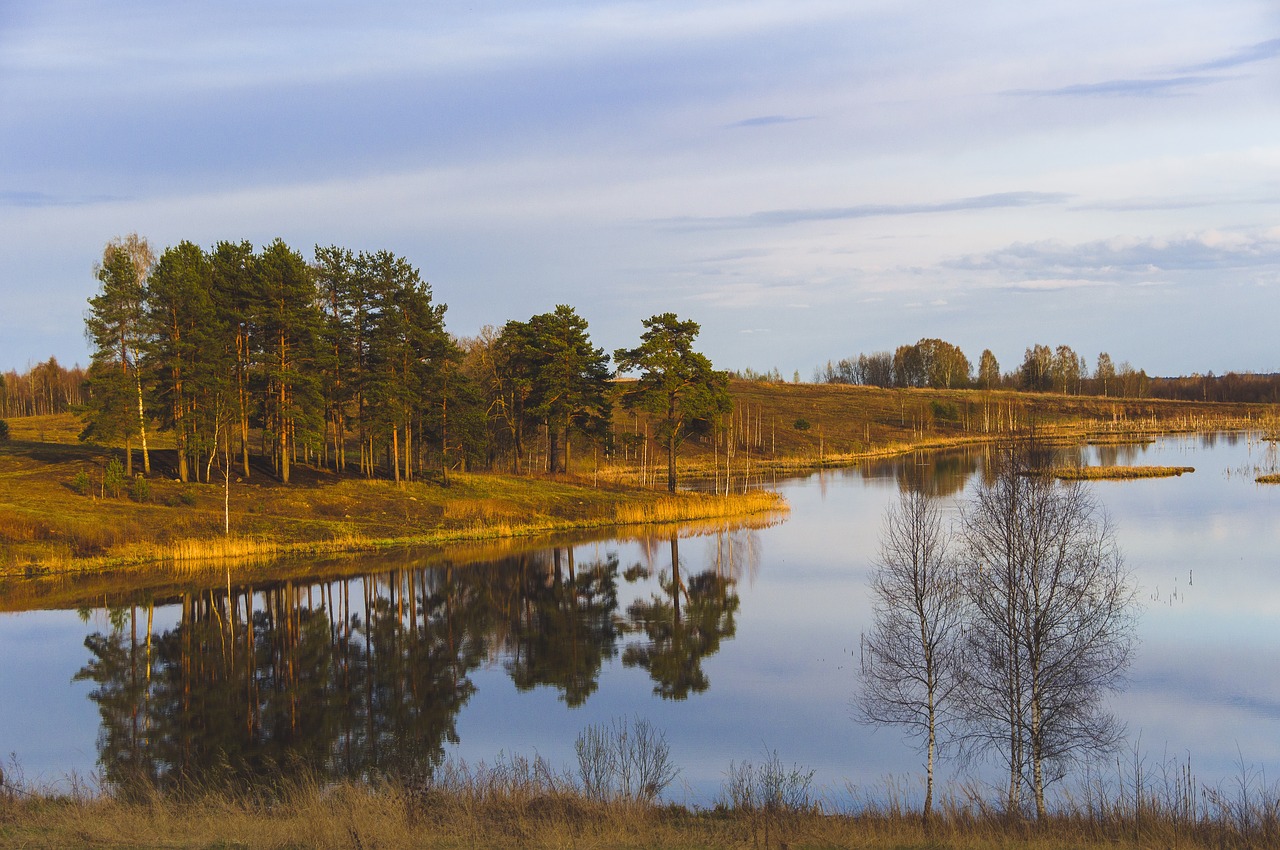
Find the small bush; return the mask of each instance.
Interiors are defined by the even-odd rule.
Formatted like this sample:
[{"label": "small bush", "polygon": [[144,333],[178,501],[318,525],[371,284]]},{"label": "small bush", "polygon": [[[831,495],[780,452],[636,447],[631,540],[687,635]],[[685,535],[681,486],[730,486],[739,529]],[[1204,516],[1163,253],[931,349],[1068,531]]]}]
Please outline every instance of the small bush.
[{"label": "small bush", "polygon": [[664,734],[653,727],[648,720],[638,719],[633,723],[619,718],[609,725],[588,726],[578,736],[575,743],[582,792],[591,799],[606,801],[654,802],[680,772],[670,759],[670,749]]},{"label": "small bush", "polygon": [[150,500],[151,493],[150,488],[149,481],[139,473],[130,484],[130,498],[137,502],[145,502]]},{"label": "small bush", "polygon": [[798,813],[810,810],[813,806],[810,793],[814,770],[794,766],[786,769],[775,751],[768,753],[765,761],[758,766],[746,761],[740,764],[731,763],[722,787],[721,805],[739,811],[762,811]]},{"label": "small bush", "polygon": [[930,406],[935,419],[946,421],[959,421],[959,411],[954,403],[943,403],[935,400],[930,402]]},{"label": "small bush", "polygon": [[187,489],[182,489],[178,495],[178,501],[182,504],[189,507],[194,506],[197,501],[195,494]]},{"label": "small bush", "polygon": [[10,438],[10,431],[9,426],[6,420],[0,419],[0,442],[7,442]]},{"label": "small bush", "polygon": [[120,496],[126,482],[123,464],[118,458],[112,458],[108,463],[105,469],[103,479],[103,494],[116,498]]},{"label": "small bush", "polygon": [[90,477],[85,471],[81,470],[73,478],[70,483],[71,489],[77,494],[83,496],[88,494],[91,484]]},{"label": "small bush", "polygon": [[806,419],[800,418],[795,420],[793,428],[798,431],[806,431],[810,429],[811,425]]}]

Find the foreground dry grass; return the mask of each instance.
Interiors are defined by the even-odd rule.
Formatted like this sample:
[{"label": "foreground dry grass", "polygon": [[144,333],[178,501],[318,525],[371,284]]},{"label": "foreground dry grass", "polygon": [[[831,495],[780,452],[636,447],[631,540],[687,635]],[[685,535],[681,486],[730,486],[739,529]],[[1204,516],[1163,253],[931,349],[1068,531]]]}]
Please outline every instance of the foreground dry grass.
[{"label": "foreground dry grass", "polygon": [[1047,850],[1102,848],[1275,848],[1280,835],[1275,815],[1241,823],[1229,811],[1195,817],[1154,806],[1059,813],[1043,824],[1005,817],[978,804],[947,806],[926,830],[917,815],[871,807],[854,814],[825,814],[819,805],[802,809],[726,808],[703,810],[620,801],[602,802],[571,793],[534,794],[519,788],[489,789],[483,793],[413,792],[391,784],[375,787],[300,783],[267,798],[208,792],[184,797],[135,796],[131,801],[92,795],[0,795],[0,846],[31,848],[80,847],[183,848],[383,848],[523,847],[528,848],[899,848],[903,850],[949,848]]}]

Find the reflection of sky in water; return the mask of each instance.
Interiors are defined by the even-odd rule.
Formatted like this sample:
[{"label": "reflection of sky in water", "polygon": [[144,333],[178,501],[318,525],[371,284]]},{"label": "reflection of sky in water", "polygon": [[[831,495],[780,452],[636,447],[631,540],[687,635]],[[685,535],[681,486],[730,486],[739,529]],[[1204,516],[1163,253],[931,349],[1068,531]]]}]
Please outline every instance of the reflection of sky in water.
[{"label": "reflection of sky in water", "polygon": [[[580,708],[568,709],[551,686],[518,693],[499,656],[469,675],[477,689],[456,720],[460,742],[448,751],[469,761],[492,760],[501,753],[540,754],[559,766],[573,763],[573,738],[584,726],[622,716],[643,716],[665,731],[682,774],[668,796],[711,802],[731,761],[759,761],[775,749],[783,762],[817,769],[816,784],[838,793],[846,780],[873,789],[887,776],[918,775],[921,758],[906,746],[896,730],[863,728],[851,719],[859,636],[871,619],[866,587],[885,505],[898,488],[898,466],[883,463],[867,472],[833,471],[780,483],[793,509],[787,522],[763,531],[686,539],[679,544],[685,577],[732,557],[740,576],[736,634],[702,663],[711,688],[680,702],[658,699],[646,670],[622,666],[620,654],[606,662],[597,691]],[[1153,760],[1190,755],[1198,779],[1213,784],[1236,775],[1239,756],[1274,775],[1280,767],[1280,634],[1275,627],[1279,608],[1280,488],[1254,485],[1255,468],[1275,463],[1266,446],[1243,440],[1172,438],[1154,445],[1084,448],[1086,463],[1196,466],[1188,477],[1091,484],[1111,516],[1144,605],[1129,690],[1113,699],[1114,708]],[[29,776],[48,778],[94,769],[97,710],[85,697],[92,686],[70,680],[87,659],[83,636],[105,627],[101,615],[87,626],[72,612],[0,615],[0,681],[0,751],[16,753]],[[638,542],[584,544],[574,550],[579,565],[618,553],[622,571],[636,562],[650,566],[653,577],[631,584],[619,579],[619,614],[634,600],[659,592],[658,574],[670,569],[670,543],[660,538],[647,546]],[[945,491],[954,491],[979,460],[977,453],[942,464]],[[907,477],[918,480],[933,468],[913,458]],[[173,610],[159,613],[158,622],[171,625],[177,619]]]}]

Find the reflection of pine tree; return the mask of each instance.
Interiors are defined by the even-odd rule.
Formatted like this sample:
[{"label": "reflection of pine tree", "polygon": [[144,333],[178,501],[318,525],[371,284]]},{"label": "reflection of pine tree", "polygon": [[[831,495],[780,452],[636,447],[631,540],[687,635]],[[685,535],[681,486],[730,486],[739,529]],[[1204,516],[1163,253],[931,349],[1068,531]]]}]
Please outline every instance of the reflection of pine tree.
[{"label": "reflection of pine tree", "polygon": [[628,608],[630,630],[645,634],[647,642],[629,645],[622,654],[623,665],[646,669],[655,683],[654,692],[664,698],[680,700],[687,698],[690,692],[701,693],[711,684],[702,667],[702,660],[718,651],[722,638],[731,638],[735,630],[734,616],[741,602],[734,589],[734,580],[712,569],[696,574],[687,583],[681,582],[677,542],[672,539],[672,573],[660,576],[660,585],[670,598],[655,595],[648,601],[638,601]]},{"label": "reflection of pine tree", "polygon": [[445,741],[457,742],[456,715],[475,690],[465,675],[483,660],[483,639],[477,632],[474,608],[460,602],[455,573],[451,570],[432,576],[445,579],[434,587],[410,572],[407,588],[401,586],[398,575],[390,585],[391,594],[373,599],[363,630],[369,664],[364,706],[369,734],[363,768],[369,775],[426,776],[443,760]]},{"label": "reflection of pine tree", "polygon": [[486,611],[467,601],[480,598],[446,571],[391,574],[383,588],[371,577],[355,584],[356,606],[363,586],[366,604],[353,611],[351,582],[303,589],[288,583],[258,592],[238,589],[231,598],[216,591],[184,596],[180,624],[154,637],[152,677],[148,678],[145,652],[120,624],[109,634],[93,634],[85,641],[92,657],[77,677],[98,683],[91,695],[100,710],[99,759],[108,783],[119,786],[140,778],[166,788],[193,778],[204,784],[247,783],[301,771],[328,778],[423,774],[441,762],[444,740],[455,741],[454,718],[474,689],[465,676],[484,659]]},{"label": "reflection of pine tree", "polygon": [[412,779],[429,775],[443,760],[445,743],[457,741],[456,716],[475,690],[468,676],[500,646],[510,651],[509,671],[521,689],[547,683],[560,689],[567,704],[580,705],[595,690],[603,662],[617,654],[617,556],[579,568],[561,552],[527,555],[463,568],[405,569],[307,586],[295,582],[184,594],[177,626],[140,640],[137,613],[130,619],[126,608],[108,631],[85,640],[91,657],[77,678],[96,683],[91,695],[100,711],[99,759],[108,784],[123,788],[136,778],[166,789],[194,779],[207,786],[252,784],[305,771],[317,779],[392,777]]},{"label": "reflection of pine tree", "polygon": [[522,603],[511,612],[510,642],[513,656],[505,665],[518,689],[528,690],[540,685],[548,685],[558,688],[565,703],[571,707],[581,706],[598,687],[598,679],[604,660],[615,657],[618,633],[614,618],[617,602],[618,559],[614,554],[581,570],[574,563],[572,549],[567,550],[567,578],[559,549],[552,556],[553,564],[549,565],[546,557],[521,559],[521,568],[515,576],[521,585]]},{"label": "reflection of pine tree", "polygon": [[[203,782],[247,781],[285,769],[305,768],[323,774],[336,732],[332,706],[333,682],[328,618],[323,610],[304,609],[296,603],[294,588],[288,585],[265,592],[263,610],[253,611],[250,594],[229,603],[225,594],[209,593],[183,599],[183,618],[176,628],[157,636],[157,676],[153,690],[154,758],[162,766],[158,777],[164,784],[198,778]],[[244,600],[245,618],[239,615]]]},{"label": "reflection of pine tree", "polygon": [[100,765],[107,781],[122,787],[133,781],[150,781],[156,777],[156,765],[149,746],[148,686],[150,682],[150,644],[139,641],[137,607],[131,609],[127,635],[122,621],[116,617],[110,634],[94,633],[84,640],[92,658],[73,678],[77,681],[93,681],[97,687],[88,695],[98,705],[101,722],[97,743],[101,756]]}]

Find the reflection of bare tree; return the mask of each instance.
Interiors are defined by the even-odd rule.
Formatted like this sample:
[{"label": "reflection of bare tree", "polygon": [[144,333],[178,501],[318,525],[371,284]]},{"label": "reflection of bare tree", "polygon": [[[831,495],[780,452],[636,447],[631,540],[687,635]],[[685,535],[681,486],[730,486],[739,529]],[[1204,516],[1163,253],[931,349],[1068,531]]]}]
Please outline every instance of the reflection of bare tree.
[{"label": "reflection of bare tree", "polygon": [[713,542],[710,547],[709,560],[715,573],[732,582],[740,581],[745,575],[752,583],[758,574],[762,552],[758,532],[750,529],[723,530],[713,535]]},{"label": "reflection of bare tree", "polygon": [[701,668],[702,660],[718,651],[721,639],[733,636],[735,629],[734,616],[740,604],[731,572],[721,572],[714,568],[695,574],[687,582],[682,579],[677,536],[670,537],[671,571],[660,576],[660,585],[666,596],[653,595],[649,601],[637,601],[628,608],[629,630],[645,635],[646,641],[626,646],[622,658],[625,666],[637,666],[647,670],[655,683],[654,692],[666,699],[686,699],[690,692],[699,693],[709,688],[709,679]]},{"label": "reflection of bare tree", "polygon": [[[1100,466],[1133,465],[1147,449],[1149,444],[1144,442],[1129,442],[1131,443],[1099,444],[1095,446]],[[1072,457],[1079,462],[1083,457],[1083,447],[1074,447],[1075,451]],[[1068,461],[1065,465],[1074,465]]]}]

